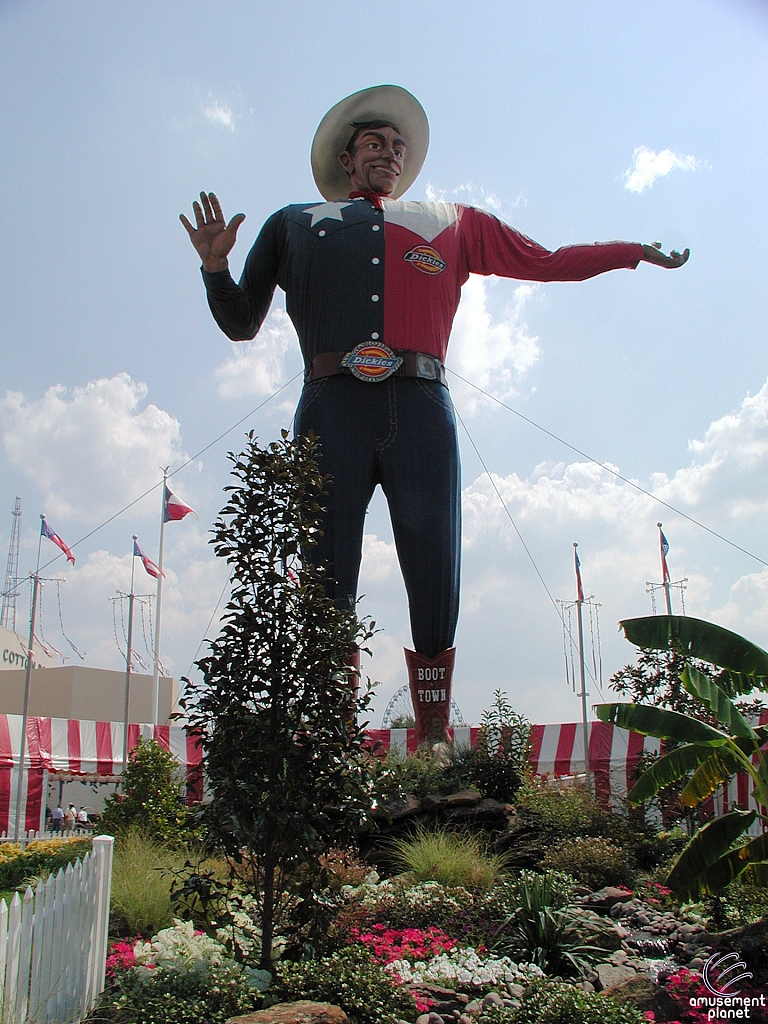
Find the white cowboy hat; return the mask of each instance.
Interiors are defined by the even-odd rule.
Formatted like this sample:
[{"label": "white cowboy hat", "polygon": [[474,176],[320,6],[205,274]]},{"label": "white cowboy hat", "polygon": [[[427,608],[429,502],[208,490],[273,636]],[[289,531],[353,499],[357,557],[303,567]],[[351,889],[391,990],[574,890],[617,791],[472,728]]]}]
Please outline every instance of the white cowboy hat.
[{"label": "white cowboy hat", "polygon": [[314,179],[323,197],[329,201],[346,198],[350,190],[349,178],[338,160],[339,154],[345,150],[357,123],[380,120],[389,122],[398,129],[406,143],[407,149],[403,171],[391,198],[398,198],[408,189],[420,172],[427,154],[429,139],[429,124],[424,110],[416,98],[403,88],[392,85],[382,85],[355,92],[332,107],[320,122],[314,137],[311,150],[311,163]]}]

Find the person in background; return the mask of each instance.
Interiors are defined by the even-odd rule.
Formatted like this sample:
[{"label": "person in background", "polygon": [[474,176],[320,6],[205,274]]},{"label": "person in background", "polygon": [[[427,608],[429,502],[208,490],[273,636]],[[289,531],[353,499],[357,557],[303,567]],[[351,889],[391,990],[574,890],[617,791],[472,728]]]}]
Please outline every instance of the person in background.
[{"label": "person in background", "polygon": [[58,833],[62,831],[63,822],[65,816],[60,804],[59,804],[51,811],[51,828],[54,833]]},{"label": "person in background", "polygon": [[64,817],[64,833],[71,833],[74,829],[77,818],[77,809],[74,804],[70,803]]}]

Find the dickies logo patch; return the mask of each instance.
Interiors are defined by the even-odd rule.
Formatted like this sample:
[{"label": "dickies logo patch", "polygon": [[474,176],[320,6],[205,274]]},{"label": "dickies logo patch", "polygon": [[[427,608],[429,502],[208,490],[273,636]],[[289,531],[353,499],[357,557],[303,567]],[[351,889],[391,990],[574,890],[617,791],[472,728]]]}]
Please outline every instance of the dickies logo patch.
[{"label": "dickies logo patch", "polygon": [[362,343],[351,351],[345,354],[341,361],[341,365],[349,369],[354,376],[361,380],[368,382],[384,381],[399,369],[403,361],[401,357],[397,356],[388,346],[381,344]]},{"label": "dickies logo patch", "polygon": [[444,270],[446,265],[439,252],[433,247],[429,245],[420,245],[413,248],[404,255],[404,260],[410,263],[422,272],[431,275],[438,274]]}]

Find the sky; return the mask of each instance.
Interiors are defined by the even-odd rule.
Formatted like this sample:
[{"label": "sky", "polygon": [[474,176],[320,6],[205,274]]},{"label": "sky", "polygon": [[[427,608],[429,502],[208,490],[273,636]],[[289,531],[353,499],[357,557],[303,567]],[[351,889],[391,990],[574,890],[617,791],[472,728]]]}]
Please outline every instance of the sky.
[{"label": "sky", "polygon": [[[43,589],[43,635],[74,662],[58,618],[88,665],[119,668],[123,622],[111,598],[130,587],[132,534],[151,558],[158,558],[161,466],[171,466],[171,489],[200,514],[167,527],[161,659],[175,677],[188,674],[217,628],[229,574],[208,543],[230,471],[226,452],[241,449],[248,429],[266,444],[291,424],[299,381],[272,395],[302,369],[297,344],[280,292],[256,341],[235,345],[222,336],[208,312],[196,256],[178,219],[202,189],[217,191],[226,215],[247,214],[230,262],[236,276],[263,221],[284,204],[318,200],[309,165],[310,142],[321,117],[339,99],[361,88],[391,81],[417,95],[429,116],[432,148],[408,197],[480,205],[548,247],[618,238],[692,250],[687,266],[672,272],[645,264],[580,283],[546,285],[474,276],[465,286],[446,361],[451,391],[463,425],[463,577],[453,697],[467,722],[477,724],[499,688],[532,723],[578,721],[581,701],[566,680],[559,600],[576,599],[572,543],[578,542],[585,593],[598,602],[603,688],[588,680],[588,703],[610,698],[609,676],[637,654],[616,629],[619,620],[652,612],[645,581],[661,581],[657,522],[663,521],[672,580],[686,578],[685,611],[727,626],[768,648],[768,293],[764,255],[768,220],[768,7],[759,0],[713,0],[676,4],[643,0],[391,3],[371,11],[349,2],[147,2],[95,4],[81,0],[5,0],[0,6],[0,163],[5,198],[0,235],[0,559],[7,554],[15,496],[23,497],[20,574],[34,570],[41,513],[76,552],[74,569],[45,541],[43,575],[52,579]],[[410,645],[406,602],[384,498],[376,492],[366,525],[359,608],[379,629],[362,668],[374,681],[373,726],[406,679],[402,648]],[[17,602],[17,629],[26,635],[29,609],[26,584]],[[137,592],[151,594],[154,585],[137,561]]]}]

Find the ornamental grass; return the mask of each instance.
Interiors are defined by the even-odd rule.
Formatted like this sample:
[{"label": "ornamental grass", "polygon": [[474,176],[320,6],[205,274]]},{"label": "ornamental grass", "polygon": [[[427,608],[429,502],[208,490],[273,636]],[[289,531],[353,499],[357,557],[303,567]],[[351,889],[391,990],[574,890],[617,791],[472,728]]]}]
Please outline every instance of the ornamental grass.
[{"label": "ornamental grass", "polygon": [[412,837],[393,840],[391,846],[393,859],[403,868],[412,874],[416,881],[435,881],[444,886],[486,890],[490,889],[504,874],[507,858],[504,854],[490,854],[481,838],[469,832],[454,832],[444,828],[430,829],[419,825]]}]

